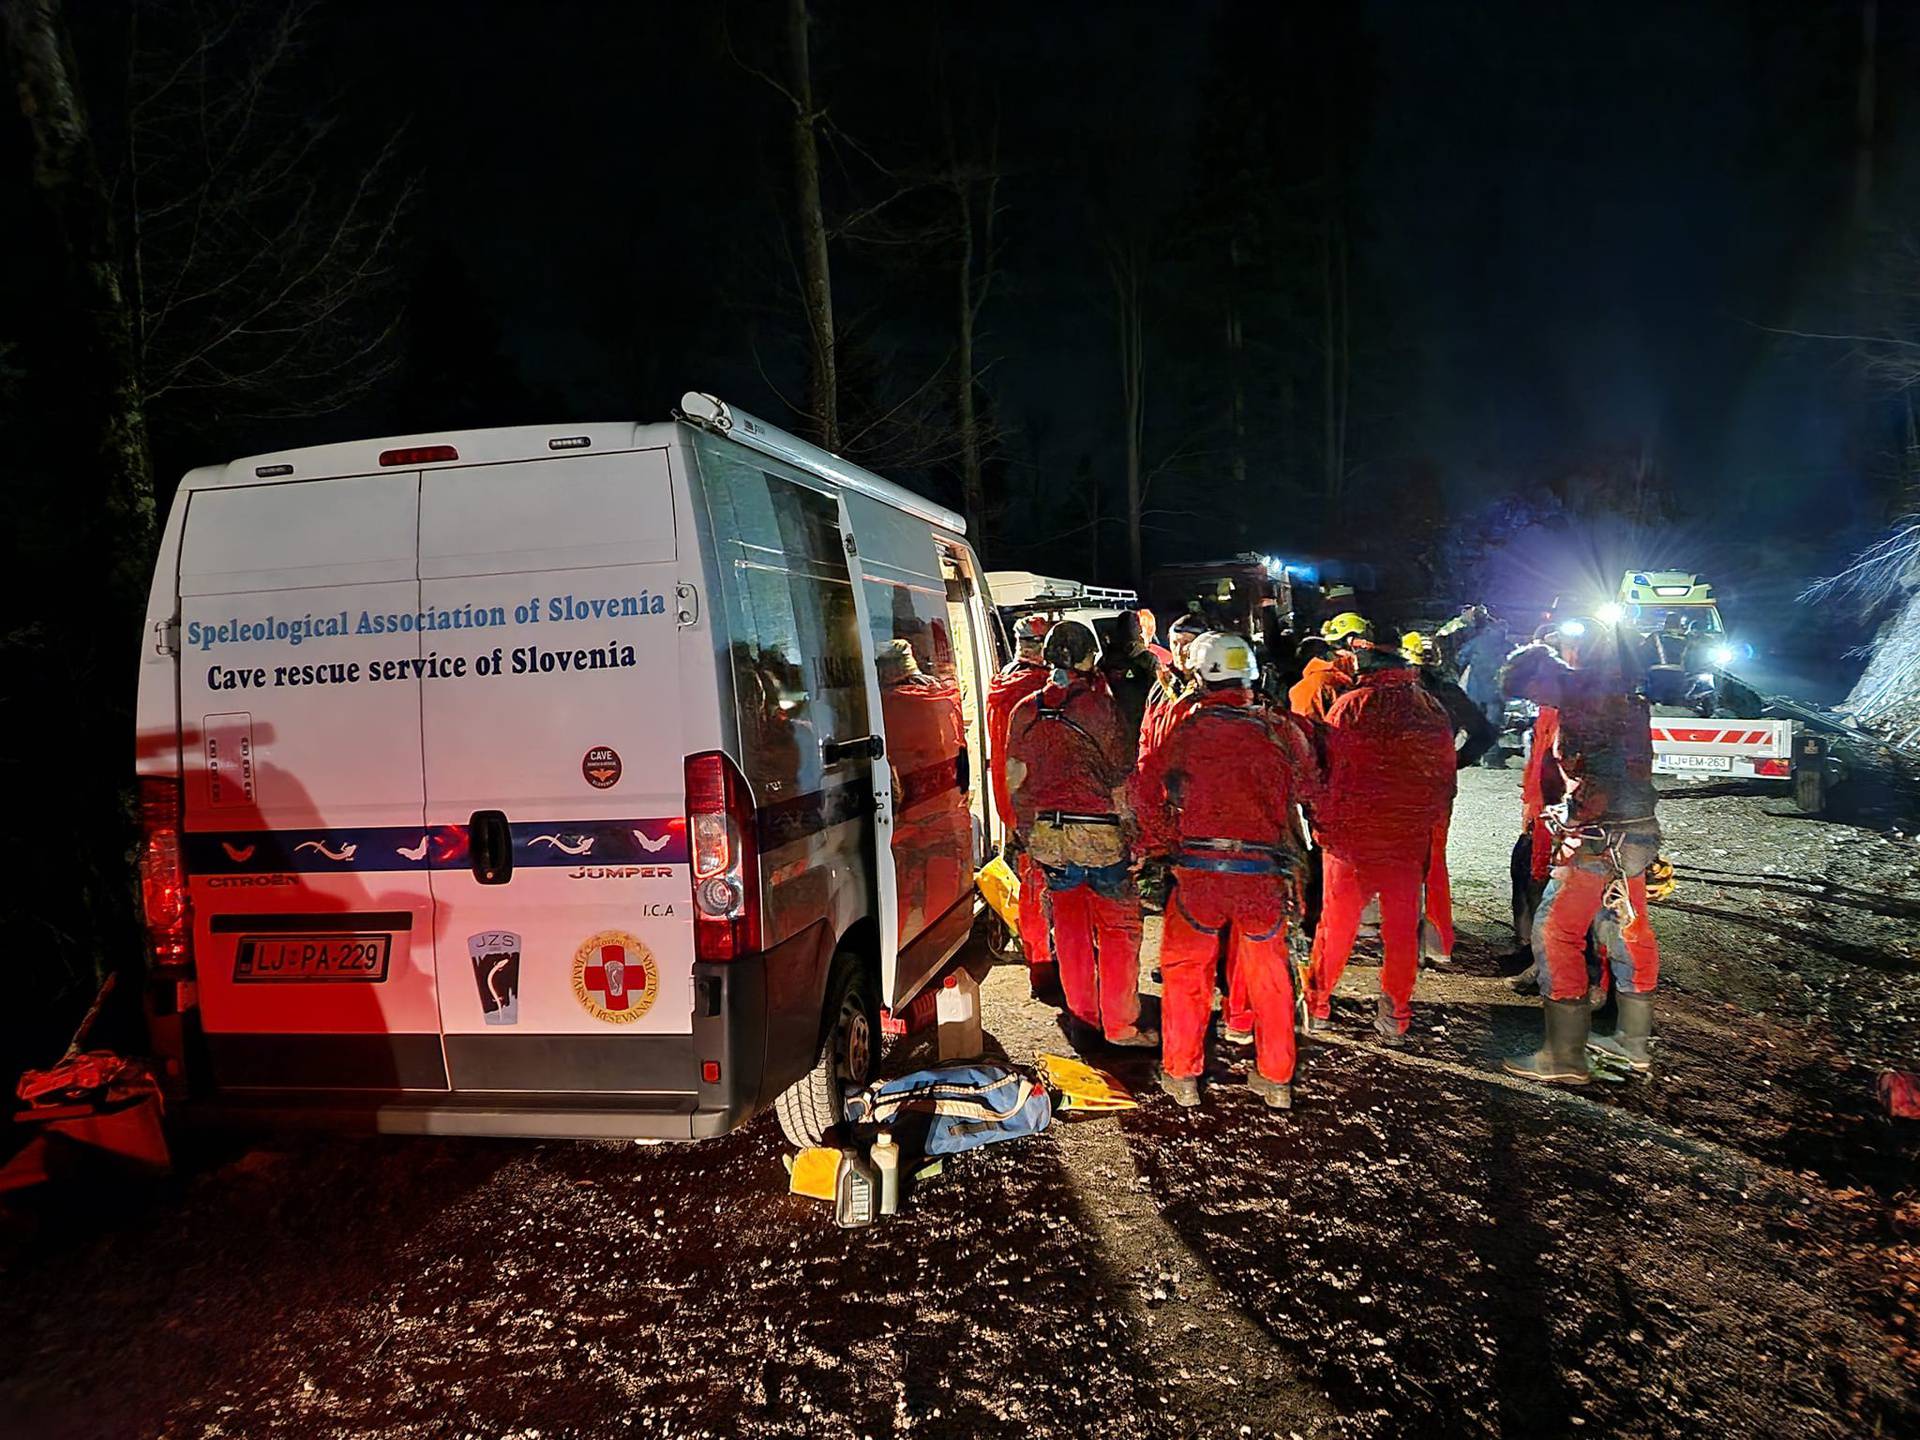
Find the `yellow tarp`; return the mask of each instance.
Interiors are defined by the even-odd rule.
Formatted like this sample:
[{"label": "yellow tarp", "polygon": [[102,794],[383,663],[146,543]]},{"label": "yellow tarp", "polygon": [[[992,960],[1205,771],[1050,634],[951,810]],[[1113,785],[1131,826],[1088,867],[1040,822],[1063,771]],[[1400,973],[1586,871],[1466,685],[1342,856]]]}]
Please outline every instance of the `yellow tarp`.
[{"label": "yellow tarp", "polygon": [[1077,1059],[1048,1054],[1041,1056],[1041,1066],[1049,1086],[1060,1094],[1060,1110],[1120,1110],[1137,1107],[1138,1102],[1120,1081],[1109,1073],[1092,1067]]}]

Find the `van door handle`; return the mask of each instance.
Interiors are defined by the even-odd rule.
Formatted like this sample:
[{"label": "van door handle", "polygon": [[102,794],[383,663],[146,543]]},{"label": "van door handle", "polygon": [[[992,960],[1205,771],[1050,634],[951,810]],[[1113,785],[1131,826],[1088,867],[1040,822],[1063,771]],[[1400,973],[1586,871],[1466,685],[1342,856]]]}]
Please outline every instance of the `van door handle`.
[{"label": "van door handle", "polygon": [[471,868],[477,882],[484,885],[506,884],[511,878],[513,870],[513,850],[510,824],[502,811],[475,811],[470,818],[468,832]]},{"label": "van door handle", "polygon": [[883,736],[875,734],[842,741],[828,738],[821,743],[823,766],[830,767],[851,760],[863,758],[873,760],[884,758],[885,748]]}]

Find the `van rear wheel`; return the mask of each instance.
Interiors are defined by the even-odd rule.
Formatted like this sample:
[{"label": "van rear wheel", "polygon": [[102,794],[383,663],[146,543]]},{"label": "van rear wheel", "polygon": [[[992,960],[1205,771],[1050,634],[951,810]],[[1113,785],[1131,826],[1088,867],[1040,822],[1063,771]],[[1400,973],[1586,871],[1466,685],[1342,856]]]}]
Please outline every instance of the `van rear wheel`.
[{"label": "van rear wheel", "polygon": [[820,1049],[811,1070],[777,1098],[774,1107],[779,1124],[788,1142],[801,1147],[822,1145],[842,1120],[845,1088],[868,1084],[877,1069],[881,1037],[876,989],[869,969],[856,954],[844,953],[837,956],[829,976]]}]

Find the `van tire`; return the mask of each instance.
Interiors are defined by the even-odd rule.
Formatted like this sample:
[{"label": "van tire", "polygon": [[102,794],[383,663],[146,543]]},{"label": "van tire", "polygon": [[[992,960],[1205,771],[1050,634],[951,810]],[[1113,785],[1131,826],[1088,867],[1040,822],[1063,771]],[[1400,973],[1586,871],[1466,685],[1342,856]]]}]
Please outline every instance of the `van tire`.
[{"label": "van tire", "polygon": [[823,1033],[813,1068],[777,1098],[774,1107],[780,1127],[789,1142],[802,1148],[823,1144],[842,1121],[845,1086],[868,1084],[877,1072],[881,1039],[876,988],[870,969],[857,954],[843,952],[837,956],[830,970],[823,1013]]}]

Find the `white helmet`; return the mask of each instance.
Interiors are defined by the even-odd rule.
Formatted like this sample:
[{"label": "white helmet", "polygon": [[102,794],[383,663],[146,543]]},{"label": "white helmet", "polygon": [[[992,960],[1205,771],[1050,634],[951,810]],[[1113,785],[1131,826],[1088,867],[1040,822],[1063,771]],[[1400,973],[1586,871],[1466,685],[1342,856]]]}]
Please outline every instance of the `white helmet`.
[{"label": "white helmet", "polygon": [[1204,634],[1194,641],[1188,656],[1189,668],[1202,682],[1211,685],[1234,683],[1251,685],[1257,680],[1259,671],[1258,662],[1250,642],[1240,634],[1212,631]]}]

